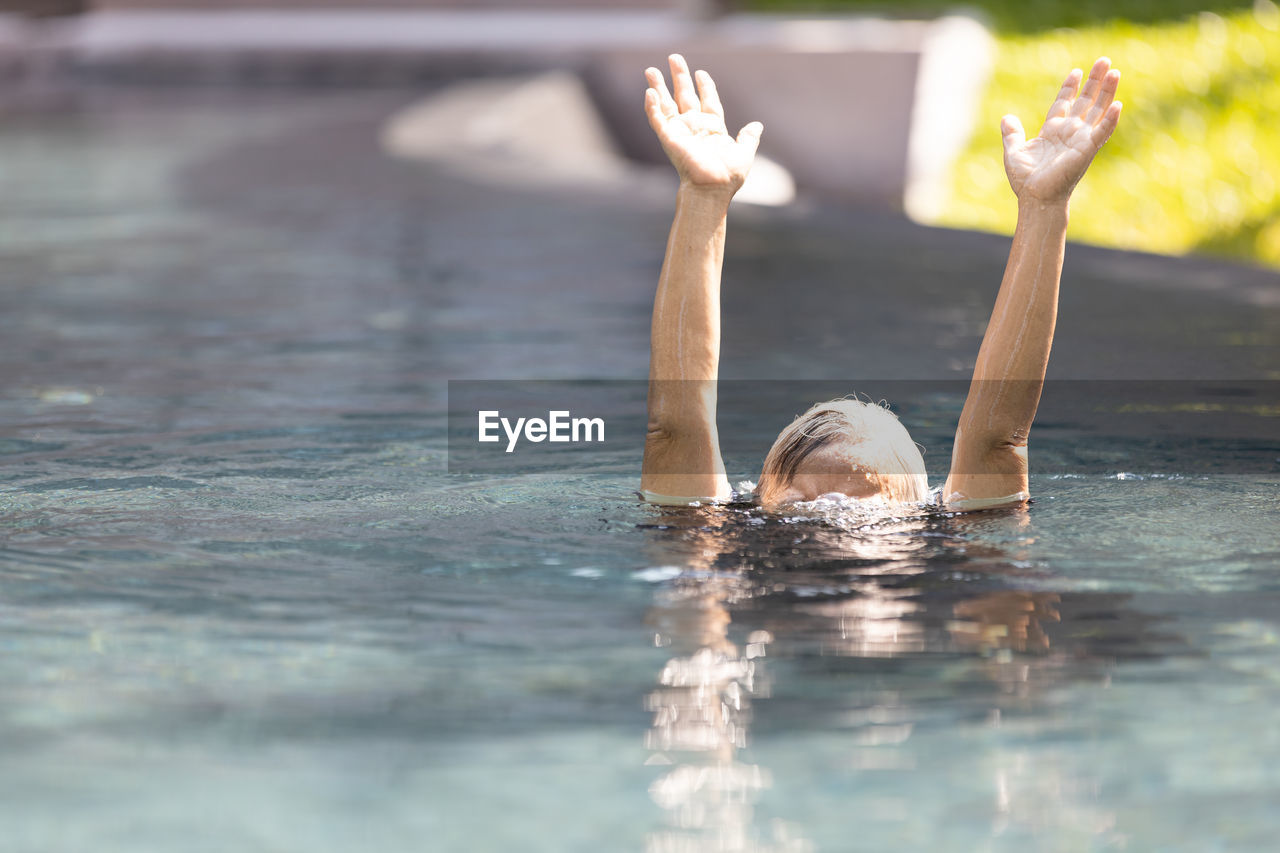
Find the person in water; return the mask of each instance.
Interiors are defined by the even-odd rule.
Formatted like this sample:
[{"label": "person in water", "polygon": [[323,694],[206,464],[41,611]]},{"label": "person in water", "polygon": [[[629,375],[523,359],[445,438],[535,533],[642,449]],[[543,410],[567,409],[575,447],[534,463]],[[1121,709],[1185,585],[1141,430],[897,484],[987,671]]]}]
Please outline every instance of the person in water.
[{"label": "person in water", "polygon": [[[642,467],[641,493],[649,502],[673,504],[730,499],[732,494],[720,453],[716,419],[716,389],[720,344],[720,283],[728,207],[750,170],[764,126],[749,122],[735,138],[728,133],[716,86],[705,70],[692,75],[683,56],[670,56],[671,91],[658,68],[646,69],[645,109],[650,123],[679,176],[676,209],[653,308],[647,432]],[[1018,202],[1018,220],[1007,265],[956,432],[950,473],[938,498],[952,509],[973,509],[1017,503],[1029,499],[1027,441],[1040,396],[1053,337],[1071,192],[1118,123],[1122,104],[1114,99],[1120,75],[1105,57],[1098,59],[1081,89],[1082,71],[1070,71],[1037,137],[1028,140],[1019,118],[1007,114],[1001,121],[1005,170]],[[782,430],[765,459],[754,495],[766,508],[833,495],[898,502],[924,502],[931,498],[921,453],[895,415],[885,408],[849,398],[816,404]]]}]

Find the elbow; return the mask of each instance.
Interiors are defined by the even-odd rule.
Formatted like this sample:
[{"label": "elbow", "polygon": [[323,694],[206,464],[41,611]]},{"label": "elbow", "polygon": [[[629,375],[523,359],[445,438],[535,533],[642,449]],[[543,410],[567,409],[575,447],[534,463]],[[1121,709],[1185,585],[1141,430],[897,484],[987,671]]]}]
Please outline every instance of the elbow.
[{"label": "elbow", "polygon": [[980,444],[979,456],[983,461],[983,470],[1025,475],[1029,470],[1028,455],[1028,445],[1025,437],[1018,438],[1007,436],[992,437]]},{"label": "elbow", "polygon": [[[1007,433],[978,434],[961,432],[958,436],[953,455],[951,477],[954,481],[992,480],[991,486],[1000,489],[1007,489],[1000,494],[1025,491],[1029,473],[1028,450],[1026,436]],[[1019,488],[1006,488],[1011,484],[1017,484]],[[985,487],[980,490],[986,494],[990,490]]]},{"label": "elbow", "polygon": [[1008,434],[999,434],[988,437],[984,443],[987,455],[1021,460],[1025,467],[1028,449],[1028,437],[1024,434],[1015,433]]},{"label": "elbow", "polygon": [[668,412],[651,412],[647,421],[646,443],[656,445],[668,445],[709,438],[715,433],[714,421],[705,417],[700,417],[695,413]]},{"label": "elbow", "polygon": [[662,451],[673,446],[677,443],[677,435],[666,422],[649,419],[645,440],[645,454]]},{"label": "elbow", "polygon": [[994,418],[985,423],[980,422],[975,418],[963,417],[957,431],[957,447],[962,447],[970,450],[970,454],[983,458],[998,457],[1019,457],[1025,460],[1029,438],[1029,425],[1019,423],[1013,424],[1002,418]]}]

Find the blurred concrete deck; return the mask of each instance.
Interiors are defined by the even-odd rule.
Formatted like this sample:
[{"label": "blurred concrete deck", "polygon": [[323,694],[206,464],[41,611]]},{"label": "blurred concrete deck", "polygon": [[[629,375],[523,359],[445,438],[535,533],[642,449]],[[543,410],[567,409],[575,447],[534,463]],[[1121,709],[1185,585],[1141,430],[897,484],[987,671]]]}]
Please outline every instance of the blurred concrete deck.
[{"label": "blurred concrete deck", "polygon": [[[8,342],[12,353],[36,353],[74,341],[82,368],[77,383],[130,384],[140,395],[155,382],[156,353],[175,352],[174,364],[187,366],[205,350],[165,350],[182,344],[173,329],[225,347],[241,380],[252,385],[260,358],[301,359],[310,367],[296,375],[275,363],[281,382],[326,385],[330,362],[370,353],[369,383],[441,389],[440,379],[645,377],[650,311],[674,201],[670,186],[641,171],[627,184],[517,186],[472,180],[435,165],[388,157],[380,133],[413,96],[400,92],[109,91],[29,114],[9,113],[0,127],[9,196],[0,209],[4,277],[18,336]],[[899,215],[813,199],[785,208],[734,206],[726,247],[722,373],[725,379],[843,379],[850,391],[874,392],[877,379],[968,380],[1009,250],[1009,237],[919,226]],[[1280,364],[1280,291],[1274,271],[1205,259],[1174,258],[1072,245],[1067,252],[1051,376],[1058,379],[1271,379]],[[50,337],[33,306],[50,305],[96,330],[99,312],[145,318],[145,324],[81,339]],[[260,348],[295,341],[298,352]]]},{"label": "blurred concrete deck", "polygon": [[[400,85],[557,69],[578,73],[622,152],[641,161],[661,159],[639,107],[643,69],[676,49],[717,76],[733,129],[756,118],[767,125],[762,152],[787,167],[803,191],[902,209],[924,218],[940,207],[947,168],[967,139],[972,111],[965,107],[979,96],[989,69],[990,40],[982,26],[967,18],[949,17],[928,21],[892,21],[872,18],[730,15],[707,20],[705,2],[648,2],[638,9],[620,0],[600,9],[527,7],[496,9],[166,9],[93,11],[83,15],[43,19],[0,17],[0,62],[10,86],[76,83],[283,85]],[[142,4],[109,2],[107,7]]]}]

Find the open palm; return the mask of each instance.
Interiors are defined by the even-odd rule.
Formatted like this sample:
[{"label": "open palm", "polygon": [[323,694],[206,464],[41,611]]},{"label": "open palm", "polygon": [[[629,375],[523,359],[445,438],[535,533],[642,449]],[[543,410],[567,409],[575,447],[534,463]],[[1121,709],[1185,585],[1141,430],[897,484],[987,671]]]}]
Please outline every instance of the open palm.
[{"label": "open palm", "polygon": [[701,186],[720,188],[733,192],[741,186],[752,164],[762,129],[760,122],[752,122],[742,129],[736,139],[729,134],[724,119],[723,109],[713,79],[704,71],[697,72],[697,87],[683,57],[677,54],[669,58],[674,94],[669,92],[663,74],[656,68],[646,69],[646,78],[650,88],[646,91],[645,110],[651,125],[682,181]]},{"label": "open palm", "polygon": [[1122,104],[1114,99],[1120,76],[1120,72],[1110,68],[1110,60],[1104,57],[1096,61],[1082,90],[1077,98],[1082,72],[1077,68],[1068,75],[1037,137],[1027,140],[1021,123],[1016,116],[1006,115],[1002,121],[1005,169],[1012,188],[1020,198],[1050,201],[1066,199],[1085,172],[1097,152],[1115,130]]}]

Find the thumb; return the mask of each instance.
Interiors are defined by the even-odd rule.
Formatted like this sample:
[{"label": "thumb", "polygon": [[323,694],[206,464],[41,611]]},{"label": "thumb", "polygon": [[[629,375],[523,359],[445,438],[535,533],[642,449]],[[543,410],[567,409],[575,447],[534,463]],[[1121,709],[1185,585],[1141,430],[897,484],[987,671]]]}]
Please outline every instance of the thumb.
[{"label": "thumb", "polygon": [[1025,132],[1022,124],[1017,116],[1010,114],[1004,116],[1001,121],[1001,130],[1004,148],[1007,153],[1012,148],[1019,146],[1025,142]]},{"label": "thumb", "polygon": [[747,148],[750,155],[753,156],[757,150],[761,135],[763,131],[763,126],[761,122],[755,121],[747,124],[740,131],[736,139],[737,142]]}]

